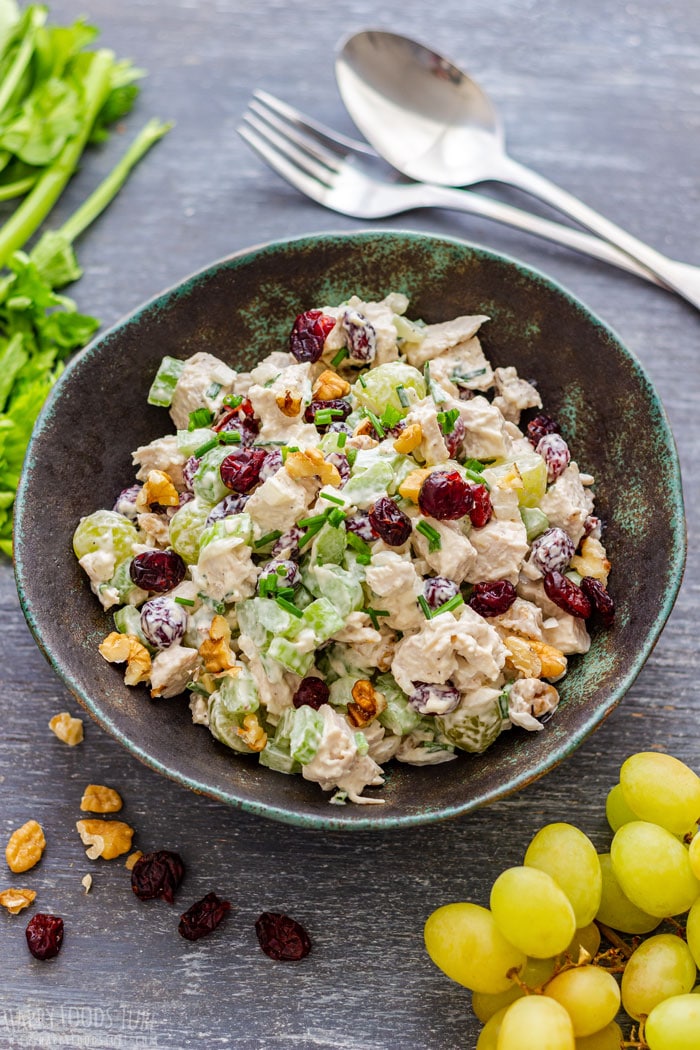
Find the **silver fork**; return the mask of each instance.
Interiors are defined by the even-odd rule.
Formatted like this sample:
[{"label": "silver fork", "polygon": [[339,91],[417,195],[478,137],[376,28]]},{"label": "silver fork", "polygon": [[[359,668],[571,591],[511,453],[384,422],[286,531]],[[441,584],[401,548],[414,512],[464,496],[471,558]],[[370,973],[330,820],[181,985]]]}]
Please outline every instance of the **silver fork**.
[{"label": "silver fork", "polygon": [[455,189],[407,180],[379,157],[369,146],[334,131],[266,92],[256,90],[237,130],[250,147],[281,176],[307,196],[330,209],[354,218],[371,219],[387,217],[418,208],[439,207],[468,213],[495,220],[566,246],[636,274],[655,284],[662,285],[660,280],[621,251],[594,236],[532,214],[526,211],[472,191]]}]

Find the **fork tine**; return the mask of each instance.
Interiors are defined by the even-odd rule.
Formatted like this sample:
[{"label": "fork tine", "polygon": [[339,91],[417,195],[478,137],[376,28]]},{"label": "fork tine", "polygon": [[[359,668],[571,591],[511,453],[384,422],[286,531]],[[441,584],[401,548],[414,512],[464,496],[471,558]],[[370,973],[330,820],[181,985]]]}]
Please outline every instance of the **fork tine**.
[{"label": "fork tine", "polygon": [[282,153],[299,168],[325,186],[330,187],[332,178],[337,173],[303,146],[298,145],[287,133],[287,129],[283,126],[279,130],[270,125],[268,121],[262,119],[248,108],[243,119],[250,125],[275,148]]},{"label": "fork tine", "polygon": [[292,143],[296,145],[311,157],[319,162],[332,172],[337,173],[346,156],[345,152],[334,151],[328,150],[316,136],[316,132],[302,131],[297,125],[279,117],[276,113],[267,110],[254,98],[249,104],[249,112],[253,112]]},{"label": "fork tine", "polygon": [[320,122],[304,114],[287,103],[263,90],[257,90],[252,93],[254,99],[301,130],[310,132],[328,148],[342,158],[349,152],[361,154],[370,157],[377,157],[376,152],[368,145],[362,141],[351,138],[333,130]]},{"label": "fork tine", "polygon": [[327,187],[287,158],[260,133],[251,124],[249,118],[244,117],[244,123],[238,126],[237,131],[253,150],[278,174],[303,194],[324,205]]}]

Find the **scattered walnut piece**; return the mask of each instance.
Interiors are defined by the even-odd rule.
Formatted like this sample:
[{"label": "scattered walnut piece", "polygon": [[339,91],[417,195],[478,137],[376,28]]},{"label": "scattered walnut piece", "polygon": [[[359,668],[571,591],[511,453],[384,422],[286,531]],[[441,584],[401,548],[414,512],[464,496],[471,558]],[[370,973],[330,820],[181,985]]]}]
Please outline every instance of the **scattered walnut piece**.
[{"label": "scattered walnut piece", "polygon": [[242,727],[236,730],[237,734],[253,751],[258,752],[263,750],[267,742],[267,734],[260,724],[256,715],[251,713],[245,716]]},{"label": "scattered walnut piece", "polygon": [[396,451],[403,454],[407,454],[415,450],[421,443],[423,439],[423,433],[420,423],[412,423],[405,427],[404,429],[395,441],[393,446]]},{"label": "scattered walnut piece", "polygon": [[230,648],[231,628],[223,616],[217,614],[213,617],[209,632],[209,638],[204,640],[198,650],[207,671],[213,674],[233,669],[235,665],[235,657]]},{"label": "scattered walnut piece", "polygon": [[601,542],[593,536],[589,536],[582,541],[580,554],[575,556],[571,559],[570,568],[577,572],[583,577],[589,576],[597,579],[606,587],[611,566],[607,556],[605,548]]},{"label": "scattered walnut piece", "polygon": [[93,860],[99,857],[109,860],[129,851],[134,833],[134,829],[122,821],[106,821],[94,819],[76,821],[76,827],[84,845],[90,847],[85,851],[88,858]]},{"label": "scattered walnut piece", "polygon": [[32,904],[36,897],[36,891],[24,888],[10,888],[0,892],[0,905],[4,906],[10,914],[17,914],[27,907]]},{"label": "scattered walnut piece", "polygon": [[359,728],[367,725],[387,706],[383,694],[376,691],[369,680],[359,679],[355,683],[352,689],[353,702],[347,704],[347,718],[353,726]]},{"label": "scattered walnut piece", "polygon": [[432,468],[421,468],[410,472],[399,487],[398,491],[401,496],[408,499],[417,504],[420,490],[424,481],[432,472]]},{"label": "scattered walnut piece", "polygon": [[125,868],[130,871],[132,870],[139,859],[143,856],[143,852],[139,850],[130,853],[125,863]]},{"label": "scattered walnut piece", "polygon": [[60,740],[70,746],[75,746],[83,741],[84,737],[84,725],[82,719],[73,717],[67,712],[61,712],[52,717],[48,724],[49,727]]},{"label": "scattered walnut piece", "polygon": [[111,632],[99,646],[99,652],[109,662],[119,663],[126,662],[127,668],[124,678],[125,684],[132,686],[149,679],[151,671],[151,656],[135,635],[123,634],[116,632]]},{"label": "scattered walnut piece", "polygon": [[330,370],[325,370],[319,375],[314,384],[312,391],[314,398],[320,400],[330,400],[344,397],[350,390],[350,384],[336,373]]},{"label": "scattered walnut piece", "polygon": [[92,875],[88,873],[81,880],[81,884],[84,888],[85,894],[89,893],[92,887],[93,879]]},{"label": "scattered walnut piece", "polygon": [[323,484],[338,488],[342,479],[336,465],[326,462],[320,450],[312,448],[288,454],[285,461],[285,468],[291,477],[297,479],[318,476]]},{"label": "scattered walnut piece", "polygon": [[13,832],[7,844],[5,853],[8,866],[13,873],[22,873],[34,867],[40,859],[46,846],[46,842],[42,827],[34,820],[29,820],[24,825]]},{"label": "scattered walnut piece", "polygon": [[553,646],[535,639],[528,639],[528,643],[535,654],[539,657],[541,665],[541,670],[540,674],[542,678],[553,679],[559,678],[566,672],[567,666],[567,658],[560,650]]},{"label": "scattered walnut piece", "polygon": [[511,490],[518,491],[523,489],[524,483],[519,469],[514,462],[509,471],[497,480],[496,487],[503,490]]},{"label": "scattered walnut piece", "polygon": [[276,396],[276,403],[279,410],[283,415],[289,418],[293,418],[299,415],[301,408],[301,398],[293,396],[291,391],[286,390],[283,396]]},{"label": "scattered walnut piece", "polygon": [[561,651],[546,643],[534,639],[522,638],[512,635],[504,638],[504,643],[509,651],[507,663],[527,677],[532,678],[558,678],[565,673],[567,666],[567,659]]},{"label": "scattered walnut piece", "polygon": [[89,784],[85,789],[80,805],[80,810],[99,814],[118,812],[122,807],[123,803],[122,798],[116,790],[103,785]]},{"label": "scattered walnut piece", "polygon": [[150,470],[147,479],[137,497],[135,503],[137,511],[147,511],[152,505],[157,504],[161,506],[179,506],[179,495],[170,477],[166,472],[158,470]]}]

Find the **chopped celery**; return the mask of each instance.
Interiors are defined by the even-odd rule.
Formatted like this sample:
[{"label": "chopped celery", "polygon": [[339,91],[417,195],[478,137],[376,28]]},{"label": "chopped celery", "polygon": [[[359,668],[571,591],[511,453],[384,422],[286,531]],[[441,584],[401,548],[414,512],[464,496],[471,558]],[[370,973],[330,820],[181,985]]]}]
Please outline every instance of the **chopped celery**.
[{"label": "chopped celery", "polygon": [[295,711],[290,737],[290,753],[292,758],[302,764],[310,762],[316,754],[320,745],[323,735],[324,722],[323,717],[312,707],[305,705]]},{"label": "chopped celery", "polygon": [[343,492],[346,499],[362,509],[366,509],[370,507],[390,490],[394,480],[394,474],[391,463],[385,460],[377,460],[364,470],[359,469],[359,455],[355,465],[355,471],[344,487]]},{"label": "chopped celery", "polygon": [[407,696],[400,688],[391,674],[386,673],[377,677],[375,684],[376,689],[383,694],[386,700],[386,708],[377,716],[380,724],[395,734],[401,736],[409,733],[418,727],[421,721],[421,715],[409,704]]},{"label": "chopped celery", "polygon": [[176,440],[178,449],[184,456],[189,457],[193,455],[197,449],[212,439],[217,439],[216,433],[208,427],[200,427],[191,431],[187,430],[178,430]]},{"label": "chopped celery", "polygon": [[381,365],[364,374],[354,386],[353,391],[359,403],[380,417],[389,404],[400,413],[402,418],[406,415],[407,410],[402,403],[396,389],[400,386],[412,391],[414,398],[420,400],[426,396],[426,385],[423,377],[417,369],[407,363],[395,361]]},{"label": "chopped celery", "polygon": [[226,446],[218,445],[204,454],[192,482],[195,495],[202,501],[211,505],[216,504],[231,492],[222,481],[219,468],[224,459],[230,454],[231,450]]},{"label": "chopped celery", "polygon": [[268,655],[279,663],[286,669],[303,677],[309,670],[314,662],[314,652],[301,652],[294,643],[283,637],[275,637],[270,644],[268,651]]},{"label": "chopped celery", "polygon": [[199,558],[200,541],[206,526],[206,521],[211,511],[211,507],[202,503],[195,498],[178,509],[170,520],[169,531],[170,543],[173,549],[189,564],[195,564]]},{"label": "chopped celery", "polygon": [[242,539],[245,544],[250,545],[253,537],[253,524],[249,514],[242,512],[242,513],[230,515],[215,522],[202,533],[200,544],[201,551],[210,543],[235,537]]},{"label": "chopped celery", "polygon": [[338,565],[342,563],[347,543],[345,527],[341,525],[337,526],[325,524],[313,540],[311,547],[311,565],[322,565],[326,563],[333,563]]},{"label": "chopped celery", "polygon": [[244,718],[258,710],[259,704],[257,689],[251,674],[246,667],[241,667],[238,677],[227,677],[222,680],[217,690],[211,694],[209,701],[209,727],[213,735],[222,743],[236,750],[248,753],[251,750],[237,731],[242,728]]},{"label": "chopped celery", "polygon": [[529,544],[549,527],[549,521],[547,517],[541,509],[537,507],[520,507],[520,515],[526,530],[526,537]]},{"label": "chopped celery", "polygon": [[166,355],[160,364],[149,391],[147,399],[149,404],[162,407],[167,407],[171,405],[177,383],[183,371],[186,362]]},{"label": "chopped celery", "polygon": [[152,650],[151,645],[147,641],[141,627],[141,618],[140,613],[136,607],[132,605],[125,605],[113,614],[113,619],[116,630],[122,634],[127,634],[136,636],[143,645]]}]

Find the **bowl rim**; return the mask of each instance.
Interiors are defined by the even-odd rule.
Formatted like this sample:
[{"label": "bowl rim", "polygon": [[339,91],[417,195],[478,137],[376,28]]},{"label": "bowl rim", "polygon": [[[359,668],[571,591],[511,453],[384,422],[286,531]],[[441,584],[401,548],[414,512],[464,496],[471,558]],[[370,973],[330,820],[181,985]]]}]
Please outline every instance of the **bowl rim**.
[{"label": "bowl rim", "polygon": [[[551,770],[571,754],[615,708],[636,679],[654,647],[673,608],[683,579],[687,552],[687,532],[680,465],[676,443],[664,405],[648,373],[635,353],[627,347],[616,331],[565,286],[541,270],[506,253],[457,237],[403,228],[361,229],[355,230],[327,230],[260,242],[219,258],[181,278],[119,318],[70,359],[45,402],[33,428],[20,476],[14,507],[14,570],[21,608],[36,643],[62,682],[91,717],[129,752],[147,766],[188,789],[254,815],[303,828],[346,831],[391,830],[428,824],[456,817],[518,791]],[[156,306],[163,306],[222,268],[234,268],[257,256],[293,247],[317,246],[329,240],[363,241],[395,237],[419,243],[443,243],[510,265],[529,279],[540,282],[556,292],[604,333],[629,360],[657,410],[671,455],[666,464],[676,512],[671,519],[672,551],[667,572],[672,585],[667,589],[641,647],[626,674],[609,693],[605,705],[600,706],[568,737],[555,756],[548,755],[519,773],[510,775],[506,785],[487,790],[477,798],[420,813],[400,814],[380,806],[370,806],[371,817],[346,818],[321,795],[332,814],[320,808],[318,813],[297,812],[272,803],[243,798],[173,769],[151,755],[116,726],[112,720],[79,684],[47,643],[24,586],[30,570],[24,560],[22,526],[28,493],[31,460],[40,434],[50,423],[54,407],[79,362],[98,353],[103,343],[124,328],[138,322],[144,312]]]}]

